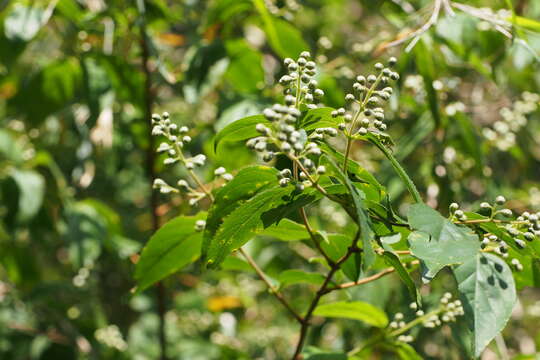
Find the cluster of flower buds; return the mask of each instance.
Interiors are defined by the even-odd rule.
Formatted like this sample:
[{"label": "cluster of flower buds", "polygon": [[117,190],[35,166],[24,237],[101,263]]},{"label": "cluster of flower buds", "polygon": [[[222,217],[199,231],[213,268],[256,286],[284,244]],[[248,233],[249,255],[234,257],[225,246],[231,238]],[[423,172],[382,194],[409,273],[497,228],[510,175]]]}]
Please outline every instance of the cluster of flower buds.
[{"label": "cluster of flower buds", "polygon": [[[339,133],[333,128],[322,128],[316,129],[308,136],[305,130],[296,128],[297,122],[301,115],[300,105],[307,103],[308,107],[317,107],[313,103],[313,99],[323,96],[323,91],[317,88],[317,82],[311,78],[315,73],[315,63],[308,60],[310,56],[308,52],[303,52],[295,63],[292,59],[286,59],[285,63],[291,73],[282,77],[279,82],[286,86],[285,95],[285,105],[275,104],[263,111],[263,115],[269,123],[258,123],[255,128],[260,135],[247,141],[247,147],[261,153],[263,161],[270,161],[278,154],[282,154],[296,162],[299,168],[296,185],[299,190],[303,190],[306,186],[310,186],[327,170],[322,166],[317,166],[310,156],[317,156],[321,154],[321,150],[315,140],[321,140],[326,136],[334,137]],[[279,185],[285,186],[292,181],[293,173],[287,168],[279,174]]]},{"label": "cluster of flower buds", "polygon": [[430,328],[434,328],[443,324],[443,323],[454,322],[458,316],[464,316],[464,310],[461,301],[459,300],[452,301],[452,295],[449,293],[445,293],[440,301],[440,306],[436,309],[426,314],[423,310],[419,309],[417,303],[414,302],[410,304],[410,308],[414,313],[415,318],[408,322],[405,322],[403,313],[396,313],[389,326],[393,330],[392,334],[398,335],[397,340],[406,343],[412,342],[414,339],[411,334],[406,334],[407,331],[417,324],[421,324],[425,327]]},{"label": "cluster of flower buds", "polygon": [[528,92],[524,92],[521,99],[516,101],[511,108],[506,106],[499,111],[502,118],[494,123],[492,128],[483,128],[483,136],[500,150],[505,151],[515,145],[518,131],[527,124],[527,115],[537,110],[540,99],[540,95],[538,94]]},{"label": "cluster of flower buds", "polygon": [[[169,114],[165,111],[162,115],[156,114],[152,114],[152,135],[165,137],[166,141],[160,143],[157,149],[157,153],[164,153],[168,156],[164,159],[164,164],[171,164],[180,163],[186,167],[192,178],[196,179],[196,174],[192,171],[197,167],[205,166],[206,156],[201,153],[191,157],[185,156],[183,149],[185,145],[191,142],[191,137],[187,134],[190,129],[186,126],[179,127],[175,124],[171,122]],[[162,179],[156,178],[153,184],[154,188],[165,194],[183,192],[187,194],[189,198],[189,204],[193,206],[206,196],[206,192],[198,190],[192,187],[188,181],[183,179],[178,180],[175,186],[168,184]],[[225,180],[233,177],[227,173],[227,177],[223,176]]]},{"label": "cluster of flower buds", "polygon": [[324,91],[318,88],[318,82],[313,78],[316,74],[316,66],[315,62],[310,60],[311,54],[304,50],[300,55],[296,62],[290,58],[284,59],[284,65],[287,67],[288,73],[279,79],[279,83],[284,86],[285,104],[289,106],[294,106],[299,109],[300,104],[304,104],[309,108],[316,108],[319,101],[324,95]]},{"label": "cluster of flower buds", "polygon": [[454,322],[458,316],[464,316],[464,310],[461,302],[459,299],[452,302],[452,295],[447,292],[443,296],[440,300],[441,305],[437,313],[429,316],[423,323],[424,327],[433,328],[439,326],[443,323]]},{"label": "cluster of flower buds", "polygon": [[459,209],[459,204],[454,202],[450,204],[449,209],[451,218],[460,221],[465,221],[467,220],[467,216],[465,214],[463,210]]},{"label": "cluster of flower buds", "polygon": [[225,182],[225,183],[230,181],[233,179],[233,175],[227,172],[225,168],[223,167],[219,167],[214,171],[214,175],[217,177],[222,178]]},{"label": "cluster of flower buds", "polygon": [[388,126],[384,123],[385,117],[384,110],[381,106],[389,100],[393,92],[393,88],[387,85],[392,81],[399,80],[399,74],[391,69],[396,63],[397,59],[393,57],[389,59],[387,66],[380,63],[375,64],[376,74],[371,74],[366,77],[361,75],[357,77],[353,85],[353,92],[346,95],[345,100],[352,104],[350,113],[343,108],[333,111],[331,115],[336,118],[341,115],[345,121],[339,125],[339,129],[345,131],[346,135],[350,136],[357,135],[365,135],[370,131],[385,131]]}]

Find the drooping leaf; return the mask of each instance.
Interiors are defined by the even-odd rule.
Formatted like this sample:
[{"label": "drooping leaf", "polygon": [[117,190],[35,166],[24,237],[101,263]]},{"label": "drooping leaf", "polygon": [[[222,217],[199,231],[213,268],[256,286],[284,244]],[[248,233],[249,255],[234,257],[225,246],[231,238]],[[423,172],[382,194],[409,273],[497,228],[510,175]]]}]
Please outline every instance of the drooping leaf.
[{"label": "drooping leaf", "polygon": [[290,270],[286,270],[279,274],[278,279],[281,288],[296,284],[305,284],[320,285],[324,282],[325,278],[322,274],[316,273],[312,273],[299,270],[292,269]]},{"label": "drooping leaf", "polygon": [[218,149],[219,144],[222,142],[237,142],[249,139],[260,135],[256,130],[255,126],[259,123],[267,125],[270,123],[264,116],[260,115],[253,115],[235,121],[231,123],[224,128],[218,133],[216,135],[214,141],[214,152]]},{"label": "drooping leaf", "polygon": [[489,343],[505,326],[510,316],[516,301],[516,292],[512,272],[506,263],[496,255],[485,253],[478,253],[463,264],[452,269],[458,283],[458,288],[464,301],[464,306],[469,325],[474,335],[474,354],[478,357]]},{"label": "drooping leaf", "polygon": [[176,272],[185,266],[194,261],[200,256],[202,237],[202,232],[195,231],[195,224],[197,220],[204,220],[207,214],[202,212],[195,216],[180,216],[171,220],[161,227],[150,239],[142,251],[135,270],[135,278],[137,281],[137,291],[140,292],[155,283]]},{"label": "drooping leaf", "polygon": [[354,220],[358,224],[360,232],[360,239],[362,242],[362,251],[363,255],[362,268],[365,270],[371,266],[375,260],[375,253],[371,243],[372,235],[371,222],[364,202],[365,196],[362,191],[353,185],[348,176],[346,176],[335,162],[328,156],[324,155],[321,159],[321,162],[327,164],[328,169],[332,175],[336,176],[347,188],[348,191],[351,196],[354,207]]},{"label": "drooping leaf", "polygon": [[406,286],[411,297],[415,302],[421,304],[421,299],[420,294],[416,286],[409,273],[405,268],[399,259],[399,257],[393,253],[389,251],[385,251],[383,254],[383,258],[387,264],[393,267],[400,278]]},{"label": "drooping leaf", "polygon": [[393,155],[391,150],[381,141],[381,137],[376,135],[369,133],[364,137],[377,147],[387,158],[398,175],[402,180],[405,184],[409,192],[413,198],[417,203],[423,203],[422,199],[414,183],[405,170]]},{"label": "drooping leaf", "polygon": [[342,318],[359,320],[373,326],[382,328],[387,326],[388,322],[388,318],[384,312],[378,308],[368,303],[359,301],[352,302],[338,302],[325,304],[317,306],[313,314],[317,316],[336,318]]},{"label": "drooping leaf", "polygon": [[422,275],[423,281],[428,282],[445,266],[464,263],[477,254],[480,249],[478,238],[470,229],[456,225],[425,204],[413,204],[409,210],[408,216],[409,224],[413,229],[418,230],[410,234],[408,239],[412,255],[420,259],[425,268]]}]

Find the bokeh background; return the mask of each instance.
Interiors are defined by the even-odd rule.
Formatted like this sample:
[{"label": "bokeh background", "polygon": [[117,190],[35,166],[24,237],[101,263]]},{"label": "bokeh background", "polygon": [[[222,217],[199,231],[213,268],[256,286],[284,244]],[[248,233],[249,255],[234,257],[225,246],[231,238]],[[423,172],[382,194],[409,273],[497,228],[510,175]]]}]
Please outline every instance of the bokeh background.
[{"label": "bokeh background", "polygon": [[[161,223],[178,214],[192,211],[182,198],[152,194],[151,178],[156,175],[174,182],[182,171],[166,169],[153,154],[153,141],[149,134],[149,113],[168,111],[175,123],[192,127],[190,153],[204,152],[210,159],[200,175],[210,181],[214,169],[221,165],[232,171],[257,160],[242,144],[228,144],[215,154],[212,143],[214,133],[232,121],[258,112],[282,97],[274,81],[285,72],[281,59],[310,50],[319,67],[318,80],[325,92],[323,104],[340,108],[357,74],[371,73],[373,64],[396,55],[401,78],[388,110],[389,133],[397,140],[394,153],[410,173],[429,205],[445,212],[450,202],[457,201],[466,209],[504,193],[512,209],[540,211],[540,70],[540,2],[535,0],[461,1],[472,8],[454,8],[454,16],[443,10],[436,24],[406,53],[407,44],[387,46],[425,23],[432,13],[434,1],[418,0],[181,0],[0,0],[0,359],[156,359],[160,357],[160,329],[163,325],[170,359],[286,359],[299,329],[247,268],[231,265],[219,271],[203,272],[195,265],[164,281],[161,290],[153,288],[133,297],[133,261],[153,230],[153,213]],[[520,301],[503,335],[504,343],[490,345],[482,359],[540,359],[540,292],[534,287],[520,289]],[[259,237],[250,243],[250,250],[267,273],[274,276],[291,266],[303,267],[310,252],[302,243],[275,243]],[[355,321],[319,321],[309,341],[327,350],[350,348],[369,335],[366,327]],[[389,277],[339,296],[371,302],[391,313],[408,310],[406,291],[395,277]],[[414,345],[424,359],[459,359],[463,357],[449,327],[418,330]],[[394,203],[407,202],[407,192],[386,161],[367,145],[357,145],[352,154],[386,186]],[[337,229],[348,219],[325,201],[311,210],[326,227]],[[436,302],[442,292],[454,289],[453,279],[444,276],[422,291],[433,293],[424,300]],[[286,290],[296,307],[307,304],[310,287],[292,286]],[[394,355],[374,354],[373,359],[392,359]]]}]

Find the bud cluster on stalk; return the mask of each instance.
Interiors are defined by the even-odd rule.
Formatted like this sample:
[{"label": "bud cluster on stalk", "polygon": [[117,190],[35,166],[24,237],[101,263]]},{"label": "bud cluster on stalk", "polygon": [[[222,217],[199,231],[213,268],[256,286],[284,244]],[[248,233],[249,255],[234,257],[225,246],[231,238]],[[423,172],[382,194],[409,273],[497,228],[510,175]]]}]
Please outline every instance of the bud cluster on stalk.
[{"label": "bud cluster on stalk", "polygon": [[342,115],[344,122],[339,124],[339,129],[345,132],[346,136],[365,135],[369,132],[385,131],[387,128],[383,106],[391,97],[393,90],[388,84],[392,81],[397,81],[399,78],[399,74],[391,69],[396,64],[397,59],[393,57],[389,59],[387,66],[380,63],[375,63],[375,69],[377,73],[366,76],[358,75],[353,85],[353,92],[346,95],[345,100],[351,104],[350,111],[346,111],[344,107],[333,111],[331,115],[335,118]]},{"label": "bud cluster on stalk", "polygon": [[[183,151],[184,146],[192,141],[191,137],[187,134],[190,129],[186,126],[179,127],[175,124],[171,122],[169,113],[165,112],[161,115],[157,114],[152,114],[152,135],[165,137],[165,141],[160,143],[157,149],[157,153],[164,153],[168,156],[163,160],[165,165],[180,163],[185,167],[193,180],[197,179],[193,169],[204,166],[206,161],[206,156],[203,154],[198,154],[190,157],[185,155]],[[162,179],[156,178],[153,184],[154,188],[165,194],[170,193],[184,193],[188,196],[190,205],[192,206],[198,203],[202,199],[207,196],[207,193],[198,189],[185,179],[179,179],[174,186],[167,183]],[[223,178],[226,182],[232,180],[232,175],[227,173],[224,168],[219,168],[215,170],[215,175]]]},{"label": "bud cluster on stalk", "polygon": [[324,95],[324,91],[318,87],[318,82],[314,78],[316,74],[316,63],[310,60],[311,54],[304,50],[296,61],[290,58],[284,59],[284,64],[288,71],[288,73],[279,79],[279,83],[284,86],[285,105],[299,108],[301,104],[305,104],[309,109],[316,108],[319,101]]},{"label": "bud cluster on stalk", "polygon": [[[279,82],[285,86],[285,104],[275,104],[263,111],[263,115],[268,122],[256,124],[256,131],[261,135],[247,140],[247,147],[260,153],[264,161],[271,161],[277,154],[283,154],[297,163],[299,167],[297,187],[301,191],[306,186],[310,186],[327,170],[322,166],[317,166],[310,156],[317,156],[321,154],[321,150],[315,140],[320,140],[327,136],[335,136],[339,133],[333,128],[320,128],[309,135],[302,129],[297,129],[296,125],[301,115],[299,108],[301,104],[305,104],[310,108],[316,107],[314,101],[324,95],[323,91],[317,88],[317,82],[312,78],[315,74],[315,62],[309,61],[310,55],[307,51],[302,53],[296,62],[291,59],[285,59],[284,63],[289,68],[289,74],[282,77]],[[285,169],[277,175],[280,186],[287,186],[294,176],[291,170]]]},{"label": "bud cluster on stalk", "polygon": [[459,300],[452,301],[452,295],[447,291],[440,300],[440,306],[431,312],[426,313],[422,310],[418,309],[418,305],[414,302],[410,304],[410,308],[414,313],[415,317],[408,322],[404,321],[404,313],[396,313],[389,325],[390,329],[394,329],[392,333],[398,336],[396,340],[407,343],[414,341],[414,339],[412,335],[405,333],[417,324],[421,324],[427,328],[434,328],[443,324],[456,321],[456,318],[464,315],[464,310],[461,301]]},{"label": "bud cluster on stalk", "polygon": [[[509,258],[509,251],[510,245],[506,242],[511,238],[518,249],[522,249],[526,247],[527,243],[533,241],[537,238],[540,238],[540,212],[534,213],[524,212],[514,220],[507,219],[513,216],[513,212],[510,209],[502,207],[508,202],[504,196],[500,195],[495,198],[494,203],[484,202],[480,203],[480,208],[482,212],[486,212],[489,217],[488,220],[492,220],[499,230],[503,232],[505,239],[492,233],[486,233],[481,236],[481,248],[490,251],[494,252],[505,259]],[[450,215],[452,220],[464,222],[468,219],[457,203],[450,204]],[[523,267],[519,260],[515,258],[510,261],[516,271],[522,271]],[[500,215],[505,219],[501,222],[495,219],[495,215]]]}]

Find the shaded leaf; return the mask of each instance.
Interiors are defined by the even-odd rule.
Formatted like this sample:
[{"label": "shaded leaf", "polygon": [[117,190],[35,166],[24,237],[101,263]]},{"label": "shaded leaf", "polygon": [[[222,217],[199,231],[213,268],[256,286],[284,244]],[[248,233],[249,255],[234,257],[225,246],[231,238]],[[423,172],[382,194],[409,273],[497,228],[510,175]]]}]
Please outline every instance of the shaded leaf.
[{"label": "shaded leaf", "polygon": [[429,282],[442,268],[448,265],[461,264],[467,261],[478,253],[480,249],[478,238],[470,229],[456,225],[425,204],[413,204],[409,210],[408,216],[409,224],[413,229],[418,230],[410,234],[408,239],[411,251],[414,256],[420,259],[425,267],[422,277],[425,282]]},{"label": "shaded leaf", "polygon": [[226,126],[222,130],[217,133],[214,139],[214,151],[218,150],[218,145],[222,142],[236,142],[246,140],[260,135],[255,128],[258,123],[262,123],[266,125],[271,123],[262,115],[253,115],[235,121]]},{"label": "shaded leaf", "polygon": [[325,278],[322,274],[316,273],[312,273],[299,270],[291,269],[292,270],[287,270],[280,273],[277,279],[280,283],[280,287],[283,288],[290,285],[297,284],[305,284],[320,285],[324,282]]},{"label": "shaded leaf", "polygon": [[512,272],[503,260],[492,254],[478,253],[463,264],[452,269],[458,283],[458,288],[464,300],[464,307],[469,321],[469,325],[474,334],[474,354],[478,357],[489,343],[505,326],[510,316],[517,298]]},{"label": "shaded leaf", "polygon": [[354,301],[356,302],[338,302],[325,304],[317,306],[313,314],[317,316],[336,318],[342,318],[359,320],[373,326],[382,328],[387,326],[388,322],[388,318],[384,312],[378,308],[366,302]]}]

